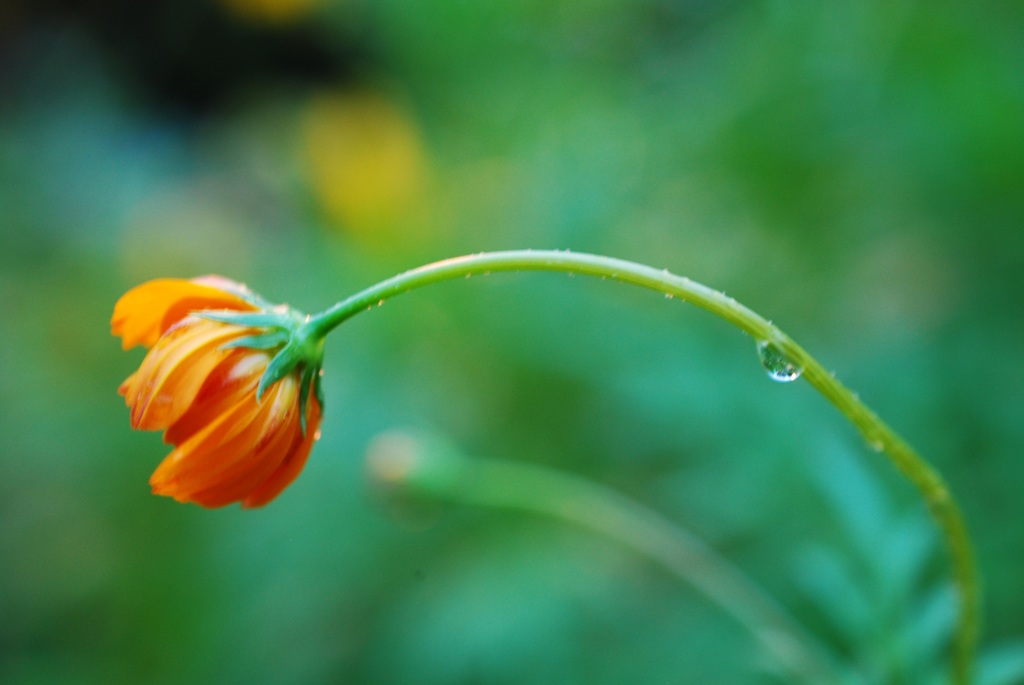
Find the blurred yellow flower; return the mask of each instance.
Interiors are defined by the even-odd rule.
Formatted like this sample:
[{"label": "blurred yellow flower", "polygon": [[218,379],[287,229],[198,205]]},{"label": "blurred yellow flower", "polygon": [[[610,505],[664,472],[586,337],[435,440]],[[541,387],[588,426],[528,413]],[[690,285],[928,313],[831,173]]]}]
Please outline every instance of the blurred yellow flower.
[{"label": "blurred yellow flower", "polygon": [[220,0],[221,4],[233,14],[244,20],[272,24],[287,24],[298,20],[307,15],[321,0]]},{"label": "blurred yellow flower", "polygon": [[378,95],[368,94],[326,95],[315,98],[308,107],[304,118],[302,154],[307,166],[312,189],[330,219],[357,237],[372,242],[387,242],[400,230],[404,239],[417,227],[416,213],[421,205],[426,173],[426,160],[419,132],[408,116],[392,103]]}]

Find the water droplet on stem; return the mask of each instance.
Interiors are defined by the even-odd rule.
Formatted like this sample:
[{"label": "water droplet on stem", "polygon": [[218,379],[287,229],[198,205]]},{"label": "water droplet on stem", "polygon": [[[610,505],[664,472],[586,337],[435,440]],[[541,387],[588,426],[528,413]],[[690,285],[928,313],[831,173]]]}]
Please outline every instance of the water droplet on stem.
[{"label": "water droplet on stem", "polygon": [[767,341],[761,341],[756,345],[762,365],[769,377],[778,382],[790,382],[799,378],[802,373],[803,369],[791,360],[775,345]]}]

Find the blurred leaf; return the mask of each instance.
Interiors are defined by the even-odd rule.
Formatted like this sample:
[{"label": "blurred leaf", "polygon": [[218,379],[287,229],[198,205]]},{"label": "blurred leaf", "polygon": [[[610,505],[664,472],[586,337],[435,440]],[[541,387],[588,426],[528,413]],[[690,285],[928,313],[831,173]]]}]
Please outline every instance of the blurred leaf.
[{"label": "blurred leaf", "polygon": [[1018,685],[1024,681],[1024,643],[1016,643],[986,650],[981,656],[978,671],[978,685]]}]

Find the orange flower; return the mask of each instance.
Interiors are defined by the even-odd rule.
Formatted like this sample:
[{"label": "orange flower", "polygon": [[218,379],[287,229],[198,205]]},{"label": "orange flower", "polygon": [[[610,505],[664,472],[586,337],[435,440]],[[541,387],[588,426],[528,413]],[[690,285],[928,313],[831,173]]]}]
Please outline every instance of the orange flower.
[{"label": "orange flower", "polygon": [[149,479],[154,493],[211,508],[238,502],[244,507],[259,507],[271,501],[298,476],[319,433],[322,406],[314,389],[320,359],[298,359],[287,372],[268,380],[263,378],[276,353],[289,339],[289,323],[297,319],[288,309],[272,308],[241,285],[217,276],[191,280],[169,279],[154,280],[130,290],[117,302],[112,320],[112,333],[121,337],[125,349],[139,343],[151,348],[139,368],[118,388],[130,408],[132,428],[164,431],[164,441],[175,447]]}]

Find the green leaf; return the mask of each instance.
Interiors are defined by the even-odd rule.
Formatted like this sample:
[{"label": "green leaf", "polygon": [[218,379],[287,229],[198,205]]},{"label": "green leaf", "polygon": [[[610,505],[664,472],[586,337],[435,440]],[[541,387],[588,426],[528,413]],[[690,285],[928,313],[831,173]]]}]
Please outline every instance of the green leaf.
[{"label": "green leaf", "polygon": [[978,681],[979,685],[1012,685],[1016,683],[1024,682],[1024,642],[1017,642],[988,650],[980,659]]}]

